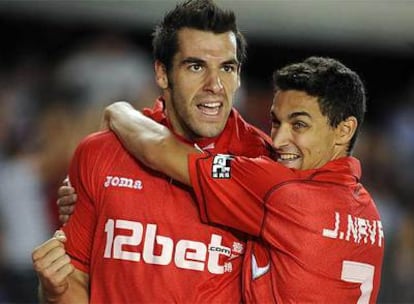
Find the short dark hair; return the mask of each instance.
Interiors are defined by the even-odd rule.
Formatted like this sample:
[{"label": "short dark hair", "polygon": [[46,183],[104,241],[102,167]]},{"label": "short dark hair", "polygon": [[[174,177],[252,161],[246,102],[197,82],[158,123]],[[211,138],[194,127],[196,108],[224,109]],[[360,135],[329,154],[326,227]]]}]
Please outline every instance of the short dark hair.
[{"label": "short dark hair", "polygon": [[241,65],[246,57],[246,42],[243,36],[238,29],[234,12],[228,10],[224,10],[219,7],[211,0],[190,0],[177,4],[174,9],[166,13],[163,19],[155,28],[152,42],[154,59],[163,63],[167,69],[171,68],[173,58],[177,51],[178,47],[178,31],[184,27],[205,31],[210,31],[217,34],[231,31],[235,34],[237,43],[237,59]]},{"label": "short dark hair", "polygon": [[310,57],[301,62],[288,65],[274,72],[273,79],[275,90],[294,90],[303,91],[312,96],[317,97],[322,114],[328,117],[329,122],[332,127],[337,127],[339,123],[347,119],[348,117],[353,116],[357,119],[358,125],[355,133],[350,142],[347,152],[350,153],[353,149],[366,113],[366,97],[364,85],[357,73],[353,71],[337,60],[331,58],[321,57]]}]

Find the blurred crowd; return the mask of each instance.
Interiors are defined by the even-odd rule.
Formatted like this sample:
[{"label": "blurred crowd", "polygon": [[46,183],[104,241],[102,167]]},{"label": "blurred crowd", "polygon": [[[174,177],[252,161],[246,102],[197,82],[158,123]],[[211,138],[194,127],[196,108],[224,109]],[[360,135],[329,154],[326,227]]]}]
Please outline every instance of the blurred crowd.
[{"label": "blurred crowd", "polygon": [[[102,34],[77,45],[52,64],[46,60],[28,56],[21,57],[15,62],[0,66],[0,303],[35,302],[37,281],[31,265],[31,251],[50,236],[59,227],[56,203],[56,192],[65,177],[71,156],[76,146],[84,136],[98,129],[102,110],[108,103],[118,100],[128,100],[138,108],[150,107],[158,93],[153,77],[151,54],[126,38],[111,34]],[[379,303],[414,302],[414,218],[414,208],[412,201],[414,193],[414,74],[412,79],[407,81],[406,89],[393,96],[393,102],[381,100],[376,103],[389,107],[380,119],[366,121],[355,155],[361,159],[363,166],[363,181],[376,200],[382,216],[386,240],[386,256],[383,274],[383,280]],[[268,133],[270,129],[268,110],[272,99],[271,87],[245,75],[236,106],[246,119]],[[368,106],[375,107],[373,100]]]}]

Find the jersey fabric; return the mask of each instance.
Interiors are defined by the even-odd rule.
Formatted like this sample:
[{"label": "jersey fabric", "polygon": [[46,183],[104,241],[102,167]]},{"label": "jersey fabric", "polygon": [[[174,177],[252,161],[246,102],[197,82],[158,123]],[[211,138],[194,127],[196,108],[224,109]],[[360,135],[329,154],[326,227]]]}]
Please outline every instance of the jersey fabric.
[{"label": "jersey fabric", "polygon": [[[113,133],[106,131],[91,135],[82,141],[74,155],[69,172],[71,184],[77,191],[78,199],[74,214],[63,228],[67,236],[66,249],[75,267],[90,275],[90,303],[241,303],[241,270],[246,243],[244,239],[227,228],[207,225],[201,222],[193,192],[160,173],[150,170],[137,161],[126,151]],[[270,144],[264,133],[247,124],[233,109],[224,132],[218,138],[197,142],[198,146],[213,152],[235,153],[252,156],[268,154]],[[158,100],[153,110],[145,110],[146,115],[168,126],[168,121],[164,114],[162,100]]]},{"label": "jersey fabric", "polygon": [[[359,161],[351,157],[346,157],[331,161],[319,169],[302,171],[289,169],[266,157],[253,159],[223,155],[207,155],[190,155],[189,160],[190,178],[196,194],[201,216],[203,221],[228,226],[261,238],[265,246],[269,247],[270,265],[257,265],[255,255],[246,256],[246,261],[250,260],[251,268],[246,268],[244,282],[246,302],[313,303],[375,303],[379,290],[384,247],[384,236],[379,214],[372,198],[360,183],[361,170]],[[269,270],[271,275],[271,287],[261,280],[260,273]]]}]

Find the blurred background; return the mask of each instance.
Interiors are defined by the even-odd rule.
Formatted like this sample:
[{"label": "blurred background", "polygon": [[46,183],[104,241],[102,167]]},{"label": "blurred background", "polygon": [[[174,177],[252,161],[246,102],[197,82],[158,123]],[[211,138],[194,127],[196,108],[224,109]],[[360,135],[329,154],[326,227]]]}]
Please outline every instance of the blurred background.
[{"label": "blurred background", "polygon": [[[36,280],[31,267],[31,250],[50,236],[59,225],[57,220],[56,191],[65,176],[70,158],[81,138],[98,129],[100,114],[104,106],[113,101],[128,100],[139,108],[151,106],[159,93],[153,79],[151,48],[151,31],[164,13],[175,6],[176,0],[128,1],[3,1],[0,6],[0,303],[22,303],[35,302]],[[247,64],[243,68],[242,88],[235,105],[248,121],[269,133],[270,127],[268,110],[272,99],[271,76],[273,70],[312,55],[335,57],[360,74],[368,90],[368,115],[355,153],[362,161],[364,183],[375,199],[382,215],[386,239],[386,255],[379,303],[414,303],[414,17],[414,1],[386,0],[341,1],[337,0],[275,0],[271,1],[217,0],[219,4],[236,12],[239,25],[249,43]]]}]

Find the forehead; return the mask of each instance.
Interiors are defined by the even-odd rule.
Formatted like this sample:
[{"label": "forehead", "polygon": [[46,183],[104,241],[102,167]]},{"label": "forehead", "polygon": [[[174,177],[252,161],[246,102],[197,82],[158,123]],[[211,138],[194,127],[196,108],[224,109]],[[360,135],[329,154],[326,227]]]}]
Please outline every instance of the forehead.
[{"label": "forehead", "polygon": [[184,28],[178,31],[178,52],[183,57],[215,58],[227,60],[236,58],[237,52],[237,41],[234,33],[230,31],[228,32],[217,34],[212,32],[199,30],[190,28]]},{"label": "forehead", "polygon": [[281,90],[278,90],[274,97],[272,106],[271,110],[273,114],[280,119],[290,118],[292,114],[299,113],[308,113],[311,118],[319,118],[323,116],[320,109],[317,97],[309,95],[306,92],[294,90],[289,90],[285,91]]}]

